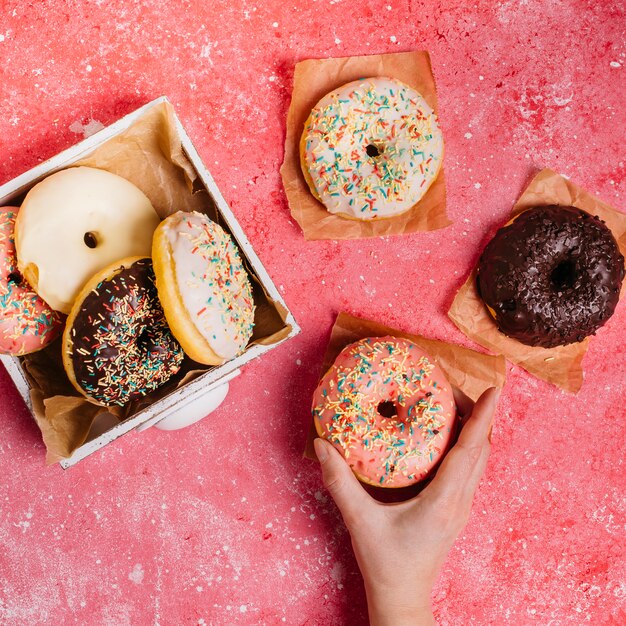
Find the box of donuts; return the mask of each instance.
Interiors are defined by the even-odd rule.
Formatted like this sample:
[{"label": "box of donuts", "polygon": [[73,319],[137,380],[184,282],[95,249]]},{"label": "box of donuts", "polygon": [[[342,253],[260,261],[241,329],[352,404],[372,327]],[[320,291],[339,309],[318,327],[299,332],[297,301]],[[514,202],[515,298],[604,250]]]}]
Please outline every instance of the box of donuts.
[{"label": "box of donuts", "polygon": [[154,426],[172,431],[204,418],[225,399],[229,382],[248,363],[301,331],[206,168],[167,98],[162,96],[0,187],[0,245],[3,262],[0,271],[0,359],[41,430],[49,462],[68,468],[126,433]]}]

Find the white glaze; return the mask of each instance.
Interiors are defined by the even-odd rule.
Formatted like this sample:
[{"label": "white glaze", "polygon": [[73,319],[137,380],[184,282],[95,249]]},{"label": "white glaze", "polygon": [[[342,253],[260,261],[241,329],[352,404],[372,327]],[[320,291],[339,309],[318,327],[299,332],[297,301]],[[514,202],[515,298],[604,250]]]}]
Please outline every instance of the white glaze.
[{"label": "white glaze", "polygon": [[[435,113],[419,93],[396,79],[380,77],[354,81],[328,94],[314,107],[304,129],[304,161],[319,197],[329,212],[363,220],[379,219],[400,214],[410,209],[421,199],[438,175],[443,157],[443,139]],[[379,156],[369,156],[366,149],[374,145],[380,152]]]},{"label": "white glaze", "polygon": [[[38,283],[34,286],[38,294],[54,309],[68,314],[78,293],[89,278],[108,265],[126,257],[151,255],[152,234],[160,221],[149,200],[141,190],[124,178],[103,170],[85,167],[77,167],[57,172],[34,186],[28,193],[20,210],[16,224],[16,244],[19,268],[22,273],[28,265],[35,265],[38,269]],[[89,248],[84,241],[85,233],[94,233],[97,241],[96,248]]]},{"label": "white glaze", "polygon": [[237,248],[230,236],[217,224],[204,215],[196,212],[187,213],[179,212],[168,219],[164,226],[175,267],[175,275],[182,302],[194,325],[217,355],[225,359],[233,358],[245,348],[252,334],[254,309],[251,286]]}]

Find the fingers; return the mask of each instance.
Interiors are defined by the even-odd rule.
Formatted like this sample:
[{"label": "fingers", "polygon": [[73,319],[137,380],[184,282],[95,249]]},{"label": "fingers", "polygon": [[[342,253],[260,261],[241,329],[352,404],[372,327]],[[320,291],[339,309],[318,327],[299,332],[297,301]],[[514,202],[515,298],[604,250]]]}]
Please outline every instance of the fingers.
[{"label": "fingers", "polygon": [[485,470],[490,450],[490,435],[493,418],[499,395],[499,390],[491,388],[482,394],[476,403],[471,415],[464,426],[454,447],[448,452],[430,485],[424,490],[423,494],[440,499],[443,506],[449,506],[460,511],[469,511],[476,488]]},{"label": "fingers", "polygon": [[323,482],[337,505],[349,529],[367,514],[367,507],[371,507],[374,503],[373,499],[367,494],[354,475],[348,464],[332,444],[322,438],[316,438],[313,444],[321,467]]},{"label": "fingers", "polygon": [[462,420],[470,416],[474,406],[474,402],[462,391],[456,387],[452,387],[453,394],[457,409],[458,416]]},{"label": "fingers", "polygon": [[481,445],[487,440],[490,433],[494,415],[500,393],[500,390],[493,387],[486,390],[480,397],[475,404],[470,417],[463,428],[459,436],[457,445],[460,444],[470,447],[477,445]]}]

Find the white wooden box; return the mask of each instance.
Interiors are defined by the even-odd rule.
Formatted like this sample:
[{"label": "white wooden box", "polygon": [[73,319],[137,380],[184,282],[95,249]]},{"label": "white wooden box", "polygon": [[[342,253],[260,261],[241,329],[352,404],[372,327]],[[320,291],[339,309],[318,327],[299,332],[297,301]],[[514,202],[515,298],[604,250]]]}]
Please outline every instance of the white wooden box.
[{"label": "white wooden box", "polygon": [[[300,332],[299,327],[216,185],[211,175],[199,156],[179,119],[174,115],[174,122],[183,151],[195,169],[199,178],[238,245],[242,255],[259,280],[268,296],[286,310],[285,323],[289,330],[288,334],[276,343],[269,345],[252,345],[243,354],[220,366],[213,368],[118,424],[117,419],[107,421],[106,414],[93,425],[86,442],[74,451],[71,457],[59,461],[62,467],[67,468],[133,429],[142,430],[153,425],[166,430],[172,430],[191,424],[207,415],[222,402],[228,392],[228,381],[240,373],[240,368]],[[35,184],[52,173],[69,166],[93,152],[97,147],[128,129],[151,108],[168,102],[166,97],[160,97],[114,123],[74,146],[10,181],[0,187],[0,206],[9,205],[17,198],[21,197]],[[32,413],[31,387],[20,358],[0,354],[0,359],[14,382],[17,389]]]}]

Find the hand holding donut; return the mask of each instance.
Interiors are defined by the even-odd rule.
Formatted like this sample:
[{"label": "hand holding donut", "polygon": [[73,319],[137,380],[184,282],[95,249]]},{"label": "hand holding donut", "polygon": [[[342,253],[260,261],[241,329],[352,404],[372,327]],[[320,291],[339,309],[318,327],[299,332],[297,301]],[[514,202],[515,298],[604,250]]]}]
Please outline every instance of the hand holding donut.
[{"label": "hand holding donut", "polygon": [[456,443],[444,459],[431,483],[419,495],[408,501],[392,504],[382,504],[371,497],[363,488],[339,452],[329,442],[319,438],[313,443],[320,463],[324,482],[340,511],[351,535],[353,548],[364,579],[371,626],[394,626],[434,624],[431,607],[430,594],[440,568],[455,540],[468,520],[474,494],[485,469],[490,451],[490,433],[499,393],[495,388],[489,388],[473,406],[462,394],[455,394],[459,415],[469,415]]}]

